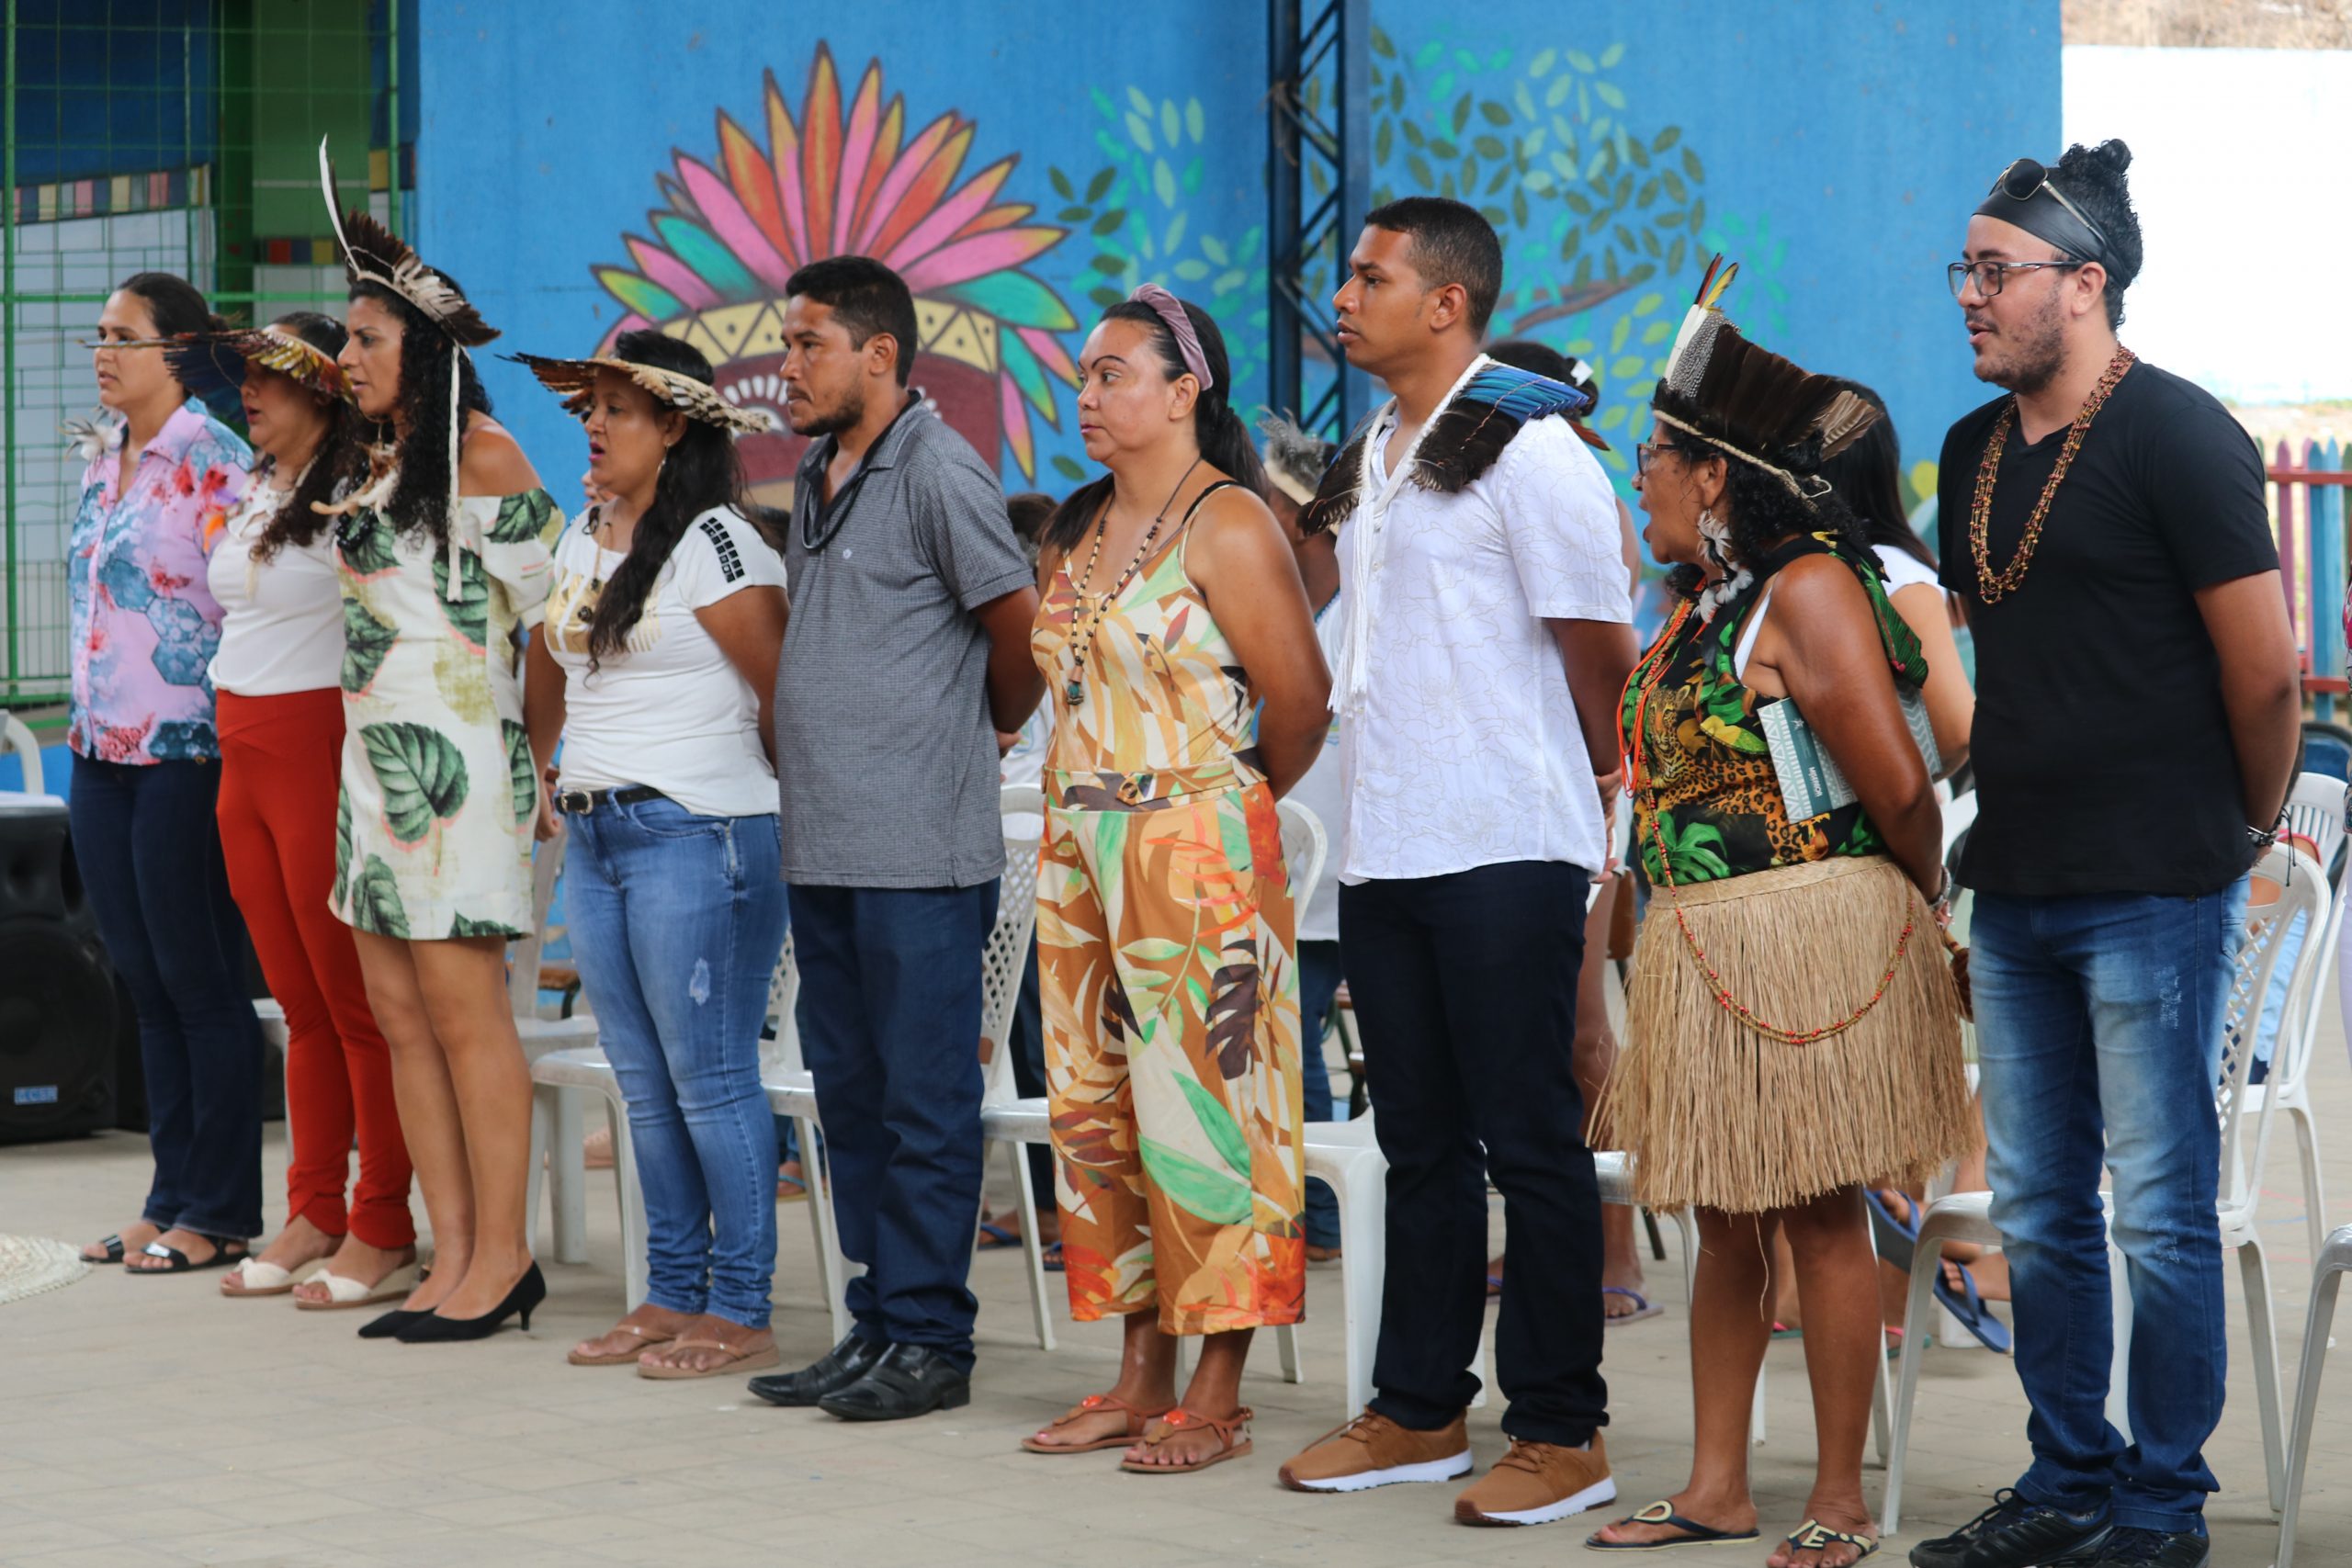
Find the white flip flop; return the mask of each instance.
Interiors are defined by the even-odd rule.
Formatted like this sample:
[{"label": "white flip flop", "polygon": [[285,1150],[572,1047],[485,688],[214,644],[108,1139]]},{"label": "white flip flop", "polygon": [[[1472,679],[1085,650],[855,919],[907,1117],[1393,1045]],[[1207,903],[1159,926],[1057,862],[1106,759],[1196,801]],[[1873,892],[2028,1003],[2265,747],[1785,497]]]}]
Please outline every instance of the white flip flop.
[{"label": "white flip flop", "polygon": [[298,1309],[316,1311],[347,1310],[405,1298],[415,1287],[420,1278],[418,1265],[409,1264],[397,1269],[373,1286],[334,1273],[322,1267],[311,1281],[324,1285],[331,1299],[324,1303],[299,1297],[294,1303]]},{"label": "white flip flop", "polygon": [[225,1276],[220,1287],[221,1295],[234,1297],[272,1296],[290,1293],[296,1285],[309,1280],[324,1269],[324,1259],[315,1259],[290,1270],[254,1258],[243,1260]]}]

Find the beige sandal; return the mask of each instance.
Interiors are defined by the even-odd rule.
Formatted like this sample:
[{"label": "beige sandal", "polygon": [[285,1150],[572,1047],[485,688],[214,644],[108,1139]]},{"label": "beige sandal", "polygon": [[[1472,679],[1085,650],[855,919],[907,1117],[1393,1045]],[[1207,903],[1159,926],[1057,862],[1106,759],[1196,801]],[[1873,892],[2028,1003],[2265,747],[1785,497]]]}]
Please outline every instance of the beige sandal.
[{"label": "beige sandal", "polygon": [[780,1351],[773,1343],[763,1349],[745,1351],[717,1338],[698,1337],[674,1339],[668,1348],[676,1350],[709,1348],[724,1351],[729,1359],[700,1369],[647,1364],[639,1358],[637,1375],[652,1380],[683,1381],[775,1368],[781,1364]]},{"label": "beige sandal", "polygon": [[675,1335],[661,1334],[633,1324],[621,1323],[599,1337],[608,1337],[611,1334],[625,1333],[637,1336],[640,1343],[623,1351],[598,1356],[583,1356],[576,1348],[567,1354],[569,1364],[585,1367],[596,1367],[633,1364],[646,1351],[665,1347],[674,1342]]},{"label": "beige sandal", "polygon": [[221,1295],[232,1297],[254,1297],[290,1294],[298,1284],[308,1280],[323,1271],[329,1259],[315,1259],[289,1270],[254,1257],[243,1261],[225,1274],[220,1286]]},{"label": "beige sandal", "polygon": [[1176,1474],[1195,1472],[1250,1452],[1254,1445],[1246,1434],[1246,1424],[1254,1416],[1250,1407],[1241,1406],[1230,1417],[1214,1418],[1198,1415],[1178,1406],[1161,1418],[1158,1427],[1146,1433],[1143,1440],[1148,1448],[1158,1448],[1181,1432],[1204,1429],[1216,1435],[1224,1445],[1219,1450],[1204,1459],[1182,1464],[1146,1464],[1125,1460],[1119,1467],[1125,1472],[1147,1474]]},{"label": "beige sandal", "polygon": [[1023,1439],[1020,1447],[1031,1453],[1055,1456],[1092,1452],[1105,1449],[1130,1445],[1145,1435],[1150,1422],[1167,1416],[1168,1409],[1148,1412],[1109,1394],[1091,1394],[1052,1423],[1047,1430],[1057,1429],[1104,1411],[1116,1410],[1125,1413],[1125,1427],[1120,1435],[1107,1437],[1084,1444],[1041,1443],[1035,1437]]}]

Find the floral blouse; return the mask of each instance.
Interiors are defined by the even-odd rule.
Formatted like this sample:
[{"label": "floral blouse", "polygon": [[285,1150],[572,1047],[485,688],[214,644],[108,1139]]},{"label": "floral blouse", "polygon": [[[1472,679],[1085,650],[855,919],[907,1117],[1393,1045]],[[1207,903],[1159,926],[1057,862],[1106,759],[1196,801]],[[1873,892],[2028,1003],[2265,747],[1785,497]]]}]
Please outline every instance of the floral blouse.
[{"label": "floral blouse", "polygon": [[1621,734],[1639,753],[1635,829],[1644,870],[1654,884],[1689,885],[1827,859],[1884,852],[1883,840],[1857,801],[1811,819],[1790,819],[1758,710],[1770,702],[1735,674],[1736,639],[1777,570],[1804,555],[1828,554],[1853,570],[1872,604],[1883,653],[1899,685],[1922,686],[1928,671],[1917,640],[1887,599],[1876,561],[1855,556],[1827,534],[1791,539],[1757,568],[1755,578],[1705,620],[1691,607],[1676,616],[1639,664],[1622,702]]},{"label": "floral blouse", "polygon": [[100,427],[85,469],[68,545],[73,673],[68,743],[77,756],[132,764],[217,758],[213,694],[207,671],[219,642],[223,612],[206,583],[205,545],[247,487],[254,458],[245,442],[192,399],[170,417],[142,452],[127,485],[115,489],[125,427],[119,419]]}]

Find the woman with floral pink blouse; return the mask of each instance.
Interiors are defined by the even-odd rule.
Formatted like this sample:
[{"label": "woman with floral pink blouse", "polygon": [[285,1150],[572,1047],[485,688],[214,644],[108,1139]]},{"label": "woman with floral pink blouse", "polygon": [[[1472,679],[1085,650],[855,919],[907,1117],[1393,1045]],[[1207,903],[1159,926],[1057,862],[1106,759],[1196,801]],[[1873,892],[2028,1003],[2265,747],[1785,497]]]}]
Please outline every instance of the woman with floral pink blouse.
[{"label": "woman with floral pink blouse", "polygon": [[192,285],[169,274],[139,273],[107,299],[93,357],[103,419],[85,441],[86,466],[69,543],[72,662],[70,813],[73,842],[100,935],[137,1008],[155,1170],[140,1218],[84,1253],[91,1262],[122,1262],[133,1273],[175,1273],[234,1261],[262,1227],[258,1088],[264,1050],[243,976],[243,928],[230,894],[215,822],[219,751],[208,667],[219,640],[221,610],[207,588],[204,536],[243,496],[252,461],[246,443],[208,413],[174,375],[155,340],[220,325]]}]

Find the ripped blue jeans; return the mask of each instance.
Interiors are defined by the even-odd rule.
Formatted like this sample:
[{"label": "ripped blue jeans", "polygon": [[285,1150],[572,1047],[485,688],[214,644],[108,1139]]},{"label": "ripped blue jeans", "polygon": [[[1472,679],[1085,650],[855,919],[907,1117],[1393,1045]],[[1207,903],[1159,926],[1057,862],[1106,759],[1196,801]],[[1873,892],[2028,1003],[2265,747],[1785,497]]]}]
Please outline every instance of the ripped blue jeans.
[{"label": "ripped blue jeans", "polygon": [[775,1127],[758,1076],[761,1030],[788,917],[775,816],[703,817],[660,798],[564,818],[572,840],[566,863],[569,930],[586,995],[624,1094],[648,1221],[649,1302],[675,1312],[713,1314],[750,1327],[765,1327],[777,1239],[775,1196],[778,1160]]},{"label": "ripped blue jeans", "polygon": [[[2226,1366],[2223,1271],[2216,1214],[2220,1134],[2214,1106],[2222,1020],[2248,888],[2243,880],[2196,898],[2119,895],[2035,897],[1978,895],[1973,914],[1971,965],[1995,1222],[2004,1235],[2013,1287],[2016,1367],[2030,1404],[2031,1465],[2017,1486],[2026,1497],[2080,1514],[2111,1507],[2119,1526],[2201,1533],[2204,1499],[2218,1484],[2201,1452],[2222,1411]],[[2100,1187],[2102,1161],[2113,1171],[2114,1238],[2126,1258],[2133,1311],[2128,1407],[2133,1439],[2129,1447],[2105,1416],[2114,1337]]]}]

